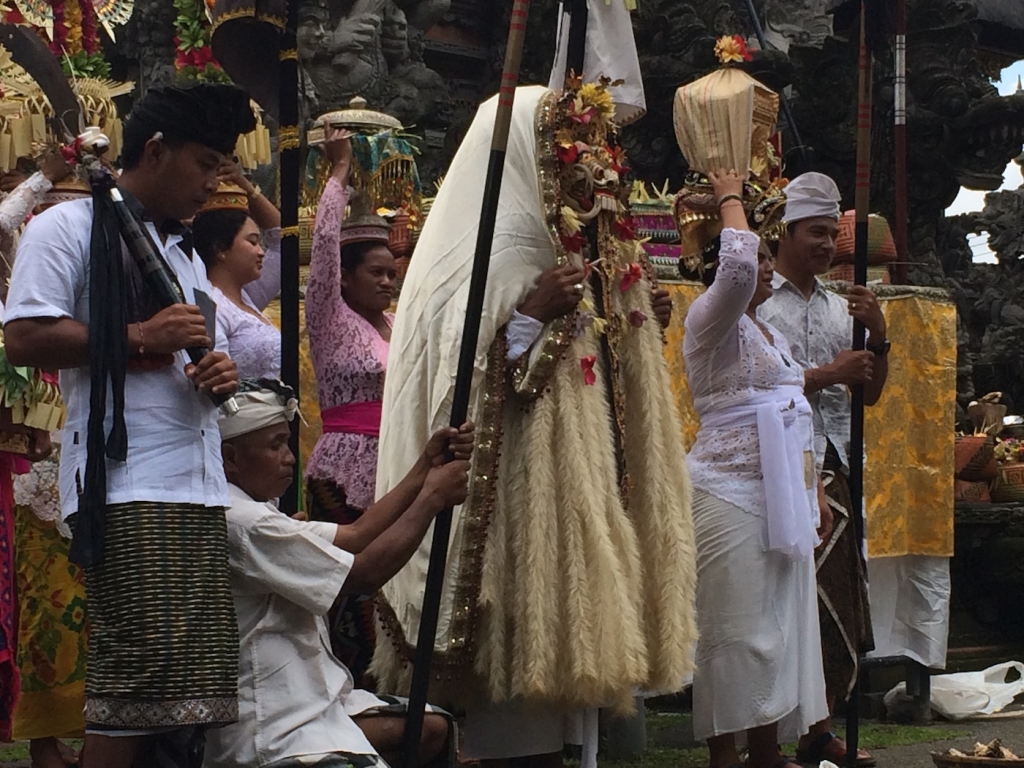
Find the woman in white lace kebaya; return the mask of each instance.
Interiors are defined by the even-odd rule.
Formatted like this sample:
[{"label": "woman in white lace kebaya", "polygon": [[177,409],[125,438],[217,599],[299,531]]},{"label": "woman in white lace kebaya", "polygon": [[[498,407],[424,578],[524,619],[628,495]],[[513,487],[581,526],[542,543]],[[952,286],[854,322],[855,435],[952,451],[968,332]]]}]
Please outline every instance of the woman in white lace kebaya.
[{"label": "woman in white lace kebaya", "polygon": [[[244,175],[236,164],[229,164],[221,173],[222,188],[193,220],[194,246],[206,266],[217,308],[217,322],[228,339],[227,353],[237,365],[240,379],[268,378],[280,379],[281,333],[262,312],[281,290],[280,212]],[[227,183],[239,189],[244,195],[221,194]]]},{"label": "woman in white lace kebaya", "polygon": [[797,768],[795,763],[779,754],[778,743],[793,741],[827,713],[818,622],[813,551],[820,538],[815,527],[830,525],[815,469],[811,410],[803,394],[803,371],[794,363],[784,336],[756,318],[755,308],[772,294],[771,254],[748,227],[742,204],[742,177],[731,171],[710,174],[724,225],[713,283],[692,305],[685,322],[684,353],[688,380],[702,425],[687,461],[694,490],[693,512],[698,552],[697,616],[700,631],[693,684],[695,736],[708,739],[712,768],[738,766],[737,741],[746,737],[750,768]]}]

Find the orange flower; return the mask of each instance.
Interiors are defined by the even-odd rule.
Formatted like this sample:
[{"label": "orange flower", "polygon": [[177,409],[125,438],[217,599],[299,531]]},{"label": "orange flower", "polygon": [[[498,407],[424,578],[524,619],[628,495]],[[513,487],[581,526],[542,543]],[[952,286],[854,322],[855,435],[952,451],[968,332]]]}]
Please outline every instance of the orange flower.
[{"label": "orange flower", "polygon": [[751,61],[752,57],[748,50],[744,39],[738,35],[732,36],[724,36],[718,39],[715,46],[715,54],[723,64],[736,63],[744,61]]}]

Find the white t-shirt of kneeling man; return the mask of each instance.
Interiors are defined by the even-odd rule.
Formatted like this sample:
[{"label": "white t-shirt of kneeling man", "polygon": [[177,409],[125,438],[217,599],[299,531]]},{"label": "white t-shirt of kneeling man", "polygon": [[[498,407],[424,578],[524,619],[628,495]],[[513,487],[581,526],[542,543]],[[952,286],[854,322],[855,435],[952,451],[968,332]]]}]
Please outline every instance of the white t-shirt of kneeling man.
[{"label": "white t-shirt of kneeling man", "polygon": [[204,768],[262,767],[284,759],[341,752],[372,755],[377,754],[351,716],[388,704],[367,691],[355,689],[350,671],[332,654],[325,616],[335,601],[351,569],[355,556],[333,545],[337,525],[294,520],[267,503],[255,501],[239,488],[228,484],[232,503],[227,513],[231,586],[237,616],[240,640],[239,673],[239,719],[236,724],[207,731]]}]

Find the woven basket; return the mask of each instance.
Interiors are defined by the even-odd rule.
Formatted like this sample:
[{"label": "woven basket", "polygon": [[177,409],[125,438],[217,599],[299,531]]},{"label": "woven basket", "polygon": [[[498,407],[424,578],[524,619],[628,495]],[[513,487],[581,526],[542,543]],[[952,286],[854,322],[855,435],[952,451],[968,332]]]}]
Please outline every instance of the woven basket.
[{"label": "woven basket", "polygon": [[1000,503],[1024,502],[1024,463],[1007,463],[998,465],[998,471],[991,488],[991,498],[993,502]]},{"label": "woven basket", "polygon": [[959,756],[954,756],[944,753],[931,752],[932,760],[938,768],[986,768],[1019,767],[1024,768],[1024,759],[1011,759]]},{"label": "woven basket", "polygon": [[991,501],[990,488],[990,483],[987,481],[971,481],[956,479],[954,482],[954,499],[957,501],[962,501],[970,503],[985,503]]},{"label": "woven basket", "polygon": [[995,446],[995,438],[991,436],[977,435],[957,436],[955,443],[954,460],[955,477],[960,480],[975,481],[988,480],[996,476],[998,469],[994,454]]},{"label": "woven basket", "polygon": [[[885,218],[876,214],[870,214],[868,225],[868,265],[876,266],[896,261],[898,257],[892,233]],[[856,230],[855,213],[847,210],[840,219],[836,245],[836,253],[832,264],[853,263],[855,250],[855,234]]]}]

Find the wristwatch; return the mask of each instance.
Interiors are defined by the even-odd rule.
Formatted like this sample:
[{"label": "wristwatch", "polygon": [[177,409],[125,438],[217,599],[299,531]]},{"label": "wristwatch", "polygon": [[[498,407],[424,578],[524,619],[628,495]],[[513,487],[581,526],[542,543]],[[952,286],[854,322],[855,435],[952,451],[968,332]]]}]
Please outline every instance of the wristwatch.
[{"label": "wristwatch", "polygon": [[891,348],[891,344],[890,340],[886,339],[880,344],[875,344],[867,343],[865,347],[867,350],[878,356],[884,356],[888,354]]}]

